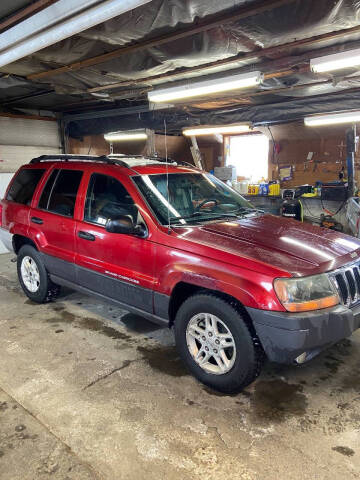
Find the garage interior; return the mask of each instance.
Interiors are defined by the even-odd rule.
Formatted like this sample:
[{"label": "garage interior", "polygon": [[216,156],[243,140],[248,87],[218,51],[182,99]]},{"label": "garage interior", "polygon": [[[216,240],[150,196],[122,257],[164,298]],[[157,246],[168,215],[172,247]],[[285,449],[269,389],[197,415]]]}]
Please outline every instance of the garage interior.
[{"label": "garage interior", "polygon": [[[0,199],[18,167],[43,154],[105,155],[116,154],[154,156],[197,165],[226,182],[264,212],[286,216],[286,209],[301,211],[299,220],[360,237],[359,218],[360,159],[357,129],[360,123],[360,6],[356,0],[206,0],[2,0],[0,7]],[[0,296],[2,309],[0,347],[0,480],[47,479],[71,480],[114,479],[214,479],[222,476],[236,480],[284,479],[337,480],[360,478],[360,406],[360,333],[335,345],[301,367],[268,363],[256,382],[237,395],[224,395],[206,388],[189,375],[177,356],[172,332],[133,314],[66,289],[56,302],[38,306],[26,299],[17,281],[14,256],[0,243]],[[258,77],[253,86],[185,96],[187,91],[203,82],[219,85],[238,75],[243,78],[251,74]],[[316,59],[334,56],[343,64],[331,70],[316,71]],[[155,101],[170,88],[185,93],[167,101]],[[186,129],[210,128],[209,132],[186,135]],[[320,126],[307,126],[306,119],[320,119]]]}]

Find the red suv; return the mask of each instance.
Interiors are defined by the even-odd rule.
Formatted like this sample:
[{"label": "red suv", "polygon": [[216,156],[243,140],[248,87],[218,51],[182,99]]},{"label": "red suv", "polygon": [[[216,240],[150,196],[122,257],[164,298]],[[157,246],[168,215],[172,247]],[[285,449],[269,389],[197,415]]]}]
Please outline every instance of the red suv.
[{"label": "red suv", "polygon": [[266,214],[257,210],[240,195],[211,175],[191,167],[154,158],[111,156],[103,157],[60,155],[40,157],[21,167],[12,181],[0,206],[0,237],[17,255],[18,277],[25,294],[32,300],[40,303],[55,299],[62,285],[108,300],[151,320],[174,328],[179,354],[189,369],[200,381],[222,392],[237,392],[254,380],[259,373],[265,356],[272,361],[299,364],[308,361],[326,347],[348,336],[360,325],[360,241],[337,232]]}]

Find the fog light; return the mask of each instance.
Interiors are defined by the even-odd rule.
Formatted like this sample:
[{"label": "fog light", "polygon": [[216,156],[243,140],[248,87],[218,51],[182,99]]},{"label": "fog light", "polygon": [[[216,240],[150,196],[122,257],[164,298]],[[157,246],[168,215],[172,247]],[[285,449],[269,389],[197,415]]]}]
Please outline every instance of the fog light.
[{"label": "fog light", "polygon": [[307,354],[307,352],[304,352],[296,358],[295,361],[297,364],[301,364],[305,362]]}]

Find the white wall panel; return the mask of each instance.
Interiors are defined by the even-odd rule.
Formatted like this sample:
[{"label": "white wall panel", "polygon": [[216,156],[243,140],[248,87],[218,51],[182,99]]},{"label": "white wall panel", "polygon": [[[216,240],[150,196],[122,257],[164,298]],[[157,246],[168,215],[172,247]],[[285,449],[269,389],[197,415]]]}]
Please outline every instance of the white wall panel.
[{"label": "white wall panel", "polygon": [[60,153],[60,148],[52,147],[29,146],[7,145],[0,145],[0,173],[10,173],[14,172],[22,165],[28,162],[35,157],[46,154],[53,154]]},{"label": "white wall panel", "polygon": [[47,147],[58,147],[60,143],[58,125],[56,121],[51,121],[30,119],[7,117],[0,117],[0,145],[36,146]]}]

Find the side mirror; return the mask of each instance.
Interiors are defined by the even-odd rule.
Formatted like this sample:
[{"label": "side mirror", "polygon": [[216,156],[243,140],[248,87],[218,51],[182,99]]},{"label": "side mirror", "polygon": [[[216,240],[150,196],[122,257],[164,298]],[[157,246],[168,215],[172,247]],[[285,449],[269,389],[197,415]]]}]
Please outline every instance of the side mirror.
[{"label": "side mirror", "polygon": [[132,235],[136,235],[142,237],[146,237],[146,230],[144,226],[138,225],[134,225],[133,221],[131,217],[126,215],[121,215],[116,218],[108,220],[106,224],[105,228],[107,232],[112,233]]}]

